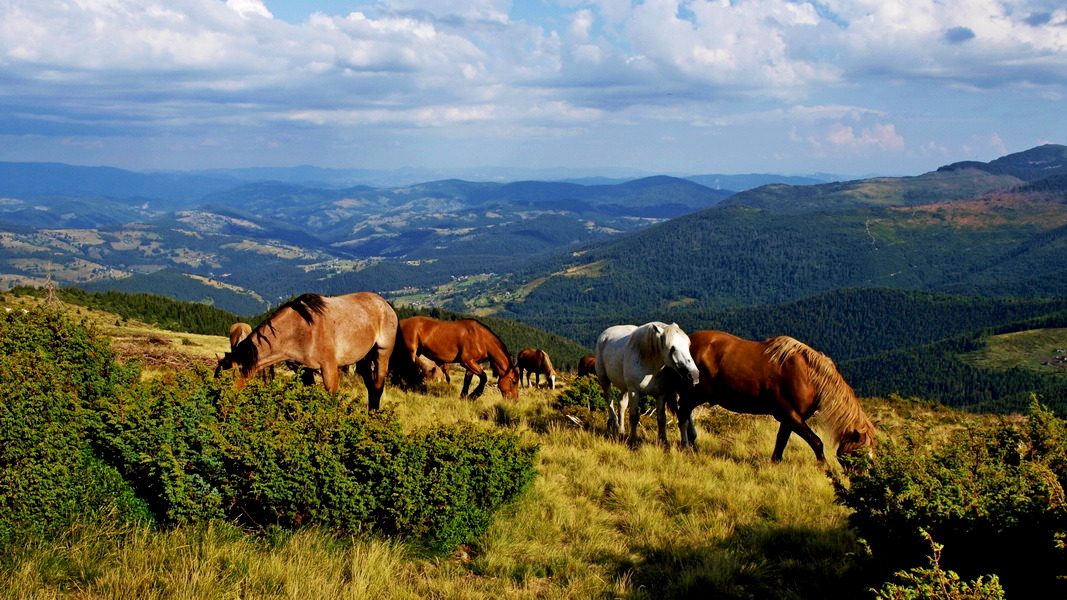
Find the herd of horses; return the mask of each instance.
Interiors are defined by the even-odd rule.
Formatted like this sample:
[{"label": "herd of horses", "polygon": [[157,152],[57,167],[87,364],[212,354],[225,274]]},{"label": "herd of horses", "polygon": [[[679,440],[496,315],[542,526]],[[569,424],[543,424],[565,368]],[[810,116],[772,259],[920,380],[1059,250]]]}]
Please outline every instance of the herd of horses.
[{"label": "herd of horses", "polygon": [[[650,322],[643,325],[618,325],[606,328],[597,339],[595,353],[578,361],[578,376],[594,375],[609,402],[608,430],[626,437],[630,444],[638,443],[639,399],[645,395],[655,397],[659,441],[667,445],[666,412],[676,414],[683,448],[692,446],[698,437],[692,416],[694,408],[702,404],[718,405],[733,412],[772,415],[780,424],[771,460],[780,461],[789,438],[794,432],[810,445],[820,463],[825,461],[823,443],[806,422],[818,412],[823,426],[835,436],[838,457],[868,451],[875,445],[875,428],[829,357],[792,338],[781,336],[756,343],[719,331],[698,331],[687,335],[676,323]],[[524,349],[513,359],[502,339],[476,319],[445,321],[419,316],[399,320],[392,306],[376,293],[363,292],[331,297],[308,293],[283,304],[255,328],[240,322],[229,329],[231,350],[219,358],[216,373],[235,368],[238,385],[282,362],[304,366],[304,382],[312,383],[317,372],[326,390],[338,391],[340,369],[354,367],[367,388],[369,410],[377,409],[391,368],[409,382],[447,376],[446,364],[458,364],[466,370],[460,398],[476,398],[484,392],[488,377],[482,363],[489,363],[505,399],[517,399],[521,385],[540,386],[542,374],[548,387],[556,388],[556,372],[547,353],[535,348]],[[612,386],[622,392],[617,406],[610,391]],[[475,376],[479,380],[473,391],[469,388]]]}]

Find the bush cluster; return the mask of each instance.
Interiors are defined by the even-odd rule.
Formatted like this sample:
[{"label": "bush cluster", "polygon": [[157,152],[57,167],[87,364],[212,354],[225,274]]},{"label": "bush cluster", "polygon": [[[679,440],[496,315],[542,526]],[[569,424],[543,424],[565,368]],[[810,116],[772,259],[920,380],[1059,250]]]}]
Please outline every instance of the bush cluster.
[{"label": "bush cluster", "polygon": [[13,542],[20,534],[49,535],[77,520],[90,523],[102,518],[124,521],[147,518],[147,510],[115,469],[98,458],[91,443],[100,426],[96,410],[120,389],[135,380],[136,371],[116,364],[110,346],[87,328],[53,311],[16,312],[0,315],[0,388],[4,395],[0,407],[0,544]]},{"label": "bush cluster", "polygon": [[838,499],[854,511],[852,522],[867,540],[878,563],[893,569],[921,564],[929,546],[918,531],[925,530],[944,548],[944,565],[967,577],[996,573],[1008,593],[1022,596],[1056,589],[1064,593],[1062,534],[1067,531],[1067,503],[1063,491],[1067,478],[1067,424],[1034,401],[1027,419],[1019,421],[1006,420],[957,432],[947,444],[929,448],[917,431],[907,434],[898,442],[889,441],[879,446],[876,457],[852,476],[848,487],[837,485]]},{"label": "bush cluster", "polygon": [[181,371],[158,380],[140,382],[137,371],[116,363],[106,340],[55,312],[43,311],[3,322],[0,385],[11,398],[0,405],[0,510],[0,543],[24,534],[44,533],[66,525],[85,511],[170,524],[225,519],[259,527],[320,525],[346,532],[369,532],[404,536],[436,550],[447,550],[482,533],[496,510],[533,482],[536,447],[524,443],[513,432],[470,426],[405,433],[391,411],[368,412],[317,386],[302,386],[296,378],[279,378],[271,384],[256,380],[237,391],[230,375],[216,379],[206,370]]},{"label": "bush cluster", "polygon": [[[558,394],[552,407],[558,410],[564,410],[571,407],[583,407],[591,411],[607,409],[607,403],[603,396],[603,392],[596,377],[592,375],[586,375],[575,380],[573,384]],[[612,388],[612,393],[618,395],[618,390]]]}]

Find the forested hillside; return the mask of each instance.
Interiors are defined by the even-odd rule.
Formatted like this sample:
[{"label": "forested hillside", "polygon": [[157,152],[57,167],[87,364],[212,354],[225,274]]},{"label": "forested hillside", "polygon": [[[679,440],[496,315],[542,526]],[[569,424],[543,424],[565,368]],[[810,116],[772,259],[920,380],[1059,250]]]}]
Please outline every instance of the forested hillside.
[{"label": "forested hillside", "polygon": [[1067,204],[1053,194],[1015,190],[966,200],[913,207],[878,208],[786,214],[740,206],[714,207],[653,227],[586,246],[580,251],[541,260],[503,285],[523,292],[504,302],[503,316],[570,329],[575,321],[612,317],[631,320],[639,315],[759,305],[791,301],[841,288],[872,286],[960,293],[978,296],[1059,297],[1067,295],[1067,273],[1062,258],[1067,252]]}]

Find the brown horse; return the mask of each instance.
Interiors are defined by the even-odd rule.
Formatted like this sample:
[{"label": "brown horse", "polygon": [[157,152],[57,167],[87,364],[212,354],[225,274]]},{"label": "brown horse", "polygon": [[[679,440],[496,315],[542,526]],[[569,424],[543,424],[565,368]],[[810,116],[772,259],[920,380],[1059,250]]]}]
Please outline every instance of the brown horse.
[{"label": "brown horse", "polygon": [[248,323],[240,322],[235,323],[229,328],[228,335],[230,343],[230,349],[231,351],[235,350],[240,341],[242,341],[251,333],[252,329]]},{"label": "brown horse", "polygon": [[595,355],[587,355],[579,359],[577,370],[577,376],[580,377],[587,375],[596,375],[596,359]]},{"label": "brown horse", "polygon": [[721,331],[699,331],[690,334],[691,353],[699,371],[699,384],[694,387],[679,381],[676,388],[679,393],[677,411],[683,448],[695,442],[697,435],[691,416],[694,407],[704,403],[717,404],[728,410],[741,413],[771,415],[781,423],[772,456],[774,462],[780,461],[791,433],[797,433],[811,446],[819,462],[825,462],[822,441],[805,422],[818,411],[822,424],[836,436],[838,457],[858,452],[875,444],[875,428],[862,409],[852,389],[843,379],[829,357],[792,338],[781,335],[762,342],[748,341]]},{"label": "brown horse", "polygon": [[[505,398],[514,399],[518,397],[518,380],[517,371],[505,344],[485,325],[473,319],[465,319],[457,321],[441,321],[426,317],[416,316],[401,320],[398,332],[397,346],[404,348],[411,363],[415,365],[419,356],[424,356],[440,366],[451,363],[458,363],[466,369],[463,386],[460,397],[475,399],[483,393],[488,377],[479,364],[487,360],[498,378],[499,389]],[[479,385],[468,395],[471,380],[476,374],[479,378]]]},{"label": "brown horse", "polygon": [[315,294],[304,294],[280,307],[232,350],[219,359],[216,374],[223,369],[238,367],[238,387],[243,387],[245,380],[271,365],[284,361],[292,361],[321,373],[324,387],[331,392],[337,391],[339,367],[355,364],[367,387],[369,409],[378,409],[395,341],[398,322],[394,309],[377,294],[361,292],[337,297],[326,297]]},{"label": "brown horse", "polygon": [[547,383],[551,389],[555,389],[556,373],[548,354],[543,350],[531,348],[527,348],[520,351],[517,357],[518,377],[521,386],[525,373],[526,387],[530,387],[530,374],[534,377],[534,387],[540,387],[540,375],[544,375]]}]

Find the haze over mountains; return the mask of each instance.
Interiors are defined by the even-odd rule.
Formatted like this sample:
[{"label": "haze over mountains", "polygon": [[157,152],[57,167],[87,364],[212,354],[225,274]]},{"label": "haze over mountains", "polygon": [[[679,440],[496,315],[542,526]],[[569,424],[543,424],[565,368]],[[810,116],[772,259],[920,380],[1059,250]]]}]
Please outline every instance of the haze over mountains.
[{"label": "haze over mountains", "polygon": [[[558,181],[477,182],[449,179],[388,188],[349,184],[360,178],[383,178],[384,172],[308,168],[219,171],[208,173],[138,173],[105,167],[80,167],[51,163],[0,163],[0,227],[5,229],[0,280],[6,287],[17,283],[40,284],[47,280],[93,287],[159,291],[185,299],[211,302],[239,313],[255,313],[301,290],[317,289],[329,292],[360,282],[329,278],[365,271],[382,275],[365,284],[384,291],[446,283],[457,277],[513,270],[534,256],[647,225],[716,204],[733,193],[721,184],[756,185],[774,181],[810,182],[816,180],[768,175],[707,175],[720,189],[673,177],[658,176],[635,179],[586,179],[583,184]],[[277,176],[291,181],[247,180],[257,176]],[[177,277],[179,271],[198,279]]]}]

